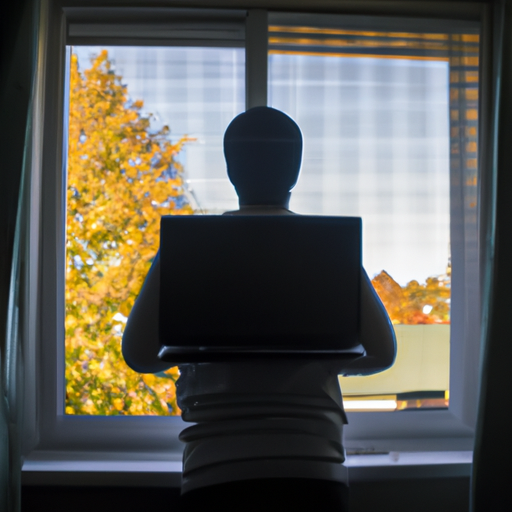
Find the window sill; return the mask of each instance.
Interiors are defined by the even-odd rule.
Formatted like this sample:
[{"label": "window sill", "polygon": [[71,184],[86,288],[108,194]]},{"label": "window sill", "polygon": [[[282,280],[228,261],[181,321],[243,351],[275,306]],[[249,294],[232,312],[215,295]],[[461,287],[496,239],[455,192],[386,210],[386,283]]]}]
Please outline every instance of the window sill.
[{"label": "window sill", "polygon": [[[181,486],[181,461],[171,460],[150,460],[150,456],[136,460],[123,460],[117,455],[108,460],[105,453],[95,458],[92,454],[65,454],[65,458],[56,456],[53,452],[40,453],[36,459],[29,458],[23,463],[22,484],[29,486],[110,486],[133,487],[163,487],[176,488]],[[406,479],[470,477],[473,453],[469,451],[453,451],[451,452],[392,452],[379,454],[357,455],[348,455],[345,464],[349,472],[349,481],[356,482]]]}]

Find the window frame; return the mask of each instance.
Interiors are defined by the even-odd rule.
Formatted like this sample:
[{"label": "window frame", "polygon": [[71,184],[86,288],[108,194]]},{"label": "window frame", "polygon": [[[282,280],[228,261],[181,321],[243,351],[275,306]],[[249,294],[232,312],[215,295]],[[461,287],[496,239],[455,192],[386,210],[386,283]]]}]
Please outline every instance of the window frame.
[{"label": "window frame", "polygon": [[[63,135],[67,132],[64,116],[65,67],[66,47],[70,22],[102,19],[102,8],[85,6],[86,1],[41,1],[39,54],[36,76],[32,177],[30,185],[30,210],[28,236],[30,258],[24,270],[28,301],[23,316],[26,350],[24,398],[25,423],[22,435],[25,481],[37,472],[55,473],[54,481],[58,483],[60,471],[75,471],[75,484],[82,471],[101,474],[97,481],[105,482],[105,471],[109,474],[107,482],[120,482],[119,475],[108,464],[116,461],[124,463],[127,471],[149,475],[164,471],[162,463],[175,475],[181,459],[182,445],[177,436],[186,424],[178,417],[79,417],[66,415],[58,408],[64,401],[64,283],[66,195],[65,178],[66,146]],[[463,365],[451,364],[456,358],[451,355],[450,404],[449,410],[408,412],[348,413],[349,425],[345,430],[344,442],[347,450],[362,454],[397,452],[415,452],[421,455],[405,464],[407,475],[409,466],[432,468],[432,475],[451,474],[468,475],[477,413],[479,341],[475,334],[470,346],[452,345],[452,351],[462,356]],[[248,1],[227,2],[228,12],[233,14],[233,3],[239,10],[250,12],[246,28],[246,90],[248,107],[260,105],[266,96],[267,74],[261,73],[262,59],[267,60],[266,10],[247,10]],[[423,17],[439,11],[440,4],[423,6],[415,1],[386,4],[370,12],[341,2],[337,14],[406,14]],[[484,22],[483,3],[457,2],[441,9],[446,17]],[[382,459],[359,455],[347,458],[351,474],[358,479],[365,479],[365,467],[379,468],[397,464],[393,458]],[[108,8],[111,15],[122,20],[128,9],[137,8],[139,15],[144,14],[147,23],[157,22],[162,12],[178,2],[168,2],[169,7],[156,9],[139,7],[145,3],[135,1],[124,7]],[[323,1],[306,3],[292,9],[327,11],[334,12],[331,3]],[[441,464],[426,463],[424,452],[442,452],[445,456]],[[291,10],[293,3],[284,0],[271,5],[274,10]],[[481,56],[486,56],[487,27],[482,23]],[[152,468],[140,469],[140,461],[153,461]],[[208,16],[209,12],[199,7],[193,13]]]}]

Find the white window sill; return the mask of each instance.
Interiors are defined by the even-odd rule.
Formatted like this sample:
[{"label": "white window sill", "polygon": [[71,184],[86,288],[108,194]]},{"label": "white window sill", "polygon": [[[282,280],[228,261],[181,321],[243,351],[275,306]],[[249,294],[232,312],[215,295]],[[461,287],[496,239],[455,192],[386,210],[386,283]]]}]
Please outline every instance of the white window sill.
[{"label": "white window sill", "polygon": [[441,452],[391,452],[386,454],[356,455],[348,455],[345,463],[349,471],[349,482],[377,481],[382,480],[431,478],[462,477],[470,477],[473,455],[473,451],[443,451]]},{"label": "white window sill", "polygon": [[[102,486],[171,487],[181,487],[181,461],[162,460],[154,461],[146,459],[134,460],[122,460],[118,457],[107,461],[104,455],[95,459],[89,454],[75,454],[76,458],[72,460],[68,458],[58,460],[48,452],[48,458],[29,459],[24,462],[22,476],[22,485]],[[382,454],[358,455],[348,455],[345,464],[348,469],[350,482],[376,481],[383,480],[459,477],[470,477],[473,453],[469,451],[454,451],[452,452],[393,452]]]}]

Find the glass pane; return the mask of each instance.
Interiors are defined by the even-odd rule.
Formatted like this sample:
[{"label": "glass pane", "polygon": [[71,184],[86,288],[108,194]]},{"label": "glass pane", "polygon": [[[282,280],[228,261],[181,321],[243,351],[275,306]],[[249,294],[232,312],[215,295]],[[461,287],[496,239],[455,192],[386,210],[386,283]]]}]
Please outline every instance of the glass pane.
[{"label": "glass pane", "polygon": [[73,47],[70,66],[66,305],[66,414],[124,414],[180,414],[175,399],[176,368],[159,375],[141,375],[128,369],[121,354],[121,337],[127,317],[158,248],[160,216],[166,214],[220,213],[237,207],[236,196],[227,178],[222,147],[222,137],[229,122],[245,108],[245,55],[243,49],[224,48],[88,47]]},{"label": "glass pane", "polygon": [[[399,410],[413,408],[447,407],[449,398],[450,308],[451,263],[450,256],[450,171],[461,162],[468,184],[476,184],[476,113],[477,83],[461,80],[459,69],[463,66],[466,74],[477,77],[478,53],[478,35],[382,33],[292,26],[270,26],[269,31],[269,105],[289,114],[301,127],[305,139],[301,177],[292,194],[291,209],[298,213],[360,216],[363,220],[363,263],[394,324],[398,346],[397,361],[392,368],[376,376],[340,378],[346,410]],[[461,190],[471,209],[476,207],[475,189]],[[472,105],[459,103],[461,97],[475,99]],[[474,139],[460,141],[461,132]],[[460,147],[467,151],[462,159]]]},{"label": "glass pane", "polygon": [[363,217],[363,251],[364,265],[369,275],[375,275],[384,270],[403,286],[411,280],[445,273],[449,260],[449,123],[448,114],[449,62],[416,61],[370,58],[339,58],[324,56],[269,55],[270,105],[287,113],[297,121],[304,135],[304,154],[300,179],[292,194],[291,207],[295,212],[330,215],[353,215]]}]

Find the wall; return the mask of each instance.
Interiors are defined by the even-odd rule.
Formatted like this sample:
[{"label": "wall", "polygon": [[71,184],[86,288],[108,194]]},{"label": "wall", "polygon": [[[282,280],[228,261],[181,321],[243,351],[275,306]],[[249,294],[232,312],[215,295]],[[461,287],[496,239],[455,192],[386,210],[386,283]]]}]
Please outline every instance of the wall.
[{"label": "wall", "polygon": [[[376,511],[411,512],[467,512],[469,508],[469,478],[455,478],[410,480],[402,480],[356,483],[350,484],[350,512],[372,512]],[[139,512],[143,510],[167,510],[173,512],[179,512],[179,490],[174,488],[118,488],[106,487],[102,488],[80,487],[46,487],[26,486],[22,492],[22,512],[38,512],[46,510],[56,512],[112,512],[116,511],[129,512]],[[204,506],[206,512],[215,512],[214,504],[209,503]],[[270,504],[267,512],[272,511]]]}]

